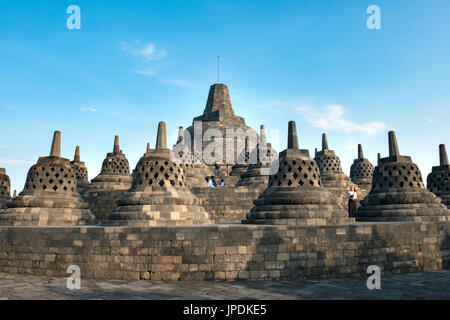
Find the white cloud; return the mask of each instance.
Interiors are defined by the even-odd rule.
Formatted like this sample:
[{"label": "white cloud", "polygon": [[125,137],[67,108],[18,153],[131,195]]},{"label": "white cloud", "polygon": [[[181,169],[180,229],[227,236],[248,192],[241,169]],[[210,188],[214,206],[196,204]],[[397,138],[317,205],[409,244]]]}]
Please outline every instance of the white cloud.
[{"label": "white cloud", "polygon": [[151,76],[151,77],[155,76],[155,71],[150,69],[146,70],[139,70],[135,71],[135,73],[147,76]]},{"label": "white cloud", "polygon": [[139,40],[135,42],[130,44],[131,43],[122,42],[121,45],[122,50],[128,52],[132,55],[136,57],[141,57],[147,60],[158,60],[162,59],[167,56],[166,51],[161,49],[159,50],[156,49],[156,44],[152,43],[141,44]]},{"label": "white cloud", "polygon": [[121,116],[120,115],[120,113],[118,112],[114,112],[111,114],[117,117]]},{"label": "white cloud", "polygon": [[0,165],[3,166],[10,166],[8,165],[15,166],[28,165],[32,165],[33,163],[34,162],[23,160],[5,159],[0,159]]},{"label": "white cloud", "polygon": [[327,105],[322,108],[317,108],[306,105],[302,105],[300,106],[294,107],[294,111],[301,116],[313,126],[313,127],[328,130],[333,130],[351,133],[365,133],[370,135],[385,130],[387,126],[381,122],[369,122],[360,124],[344,119],[345,109],[339,105]]},{"label": "white cloud", "polygon": [[170,78],[166,79],[160,79],[159,82],[162,82],[160,83],[176,86],[187,86],[189,85],[188,82],[185,81],[181,79],[175,78]]},{"label": "white cloud", "polygon": [[98,109],[92,108],[83,108],[80,110],[84,111],[89,112],[98,112]]},{"label": "white cloud", "polygon": [[432,123],[433,121],[434,120],[430,118],[426,120],[428,121],[426,122]]},{"label": "white cloud", "polygon": [[5,149],[8,147],[5,145],[0,145],[0,149]]}]

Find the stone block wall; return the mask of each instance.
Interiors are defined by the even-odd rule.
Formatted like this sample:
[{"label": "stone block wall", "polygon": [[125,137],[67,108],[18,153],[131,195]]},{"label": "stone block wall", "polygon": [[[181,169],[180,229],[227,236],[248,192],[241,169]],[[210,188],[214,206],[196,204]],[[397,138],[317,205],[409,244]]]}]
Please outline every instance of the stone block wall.
[{"label": "stone block wall", "polygon": [[101,227],[0,227],[0,272],[67,277],[66,270],[69,265],[79,265],[83,278],[97,278],[142,280],[213,280],[264,279],[296,279],[326,277],[361,276],[366,274],[368,265],[379,265],[384,272],[396,273],[429,271],[450,268],[450,223],[407,223],[361,223],[345,226],[311,227],[223,225],[184,227],[156,227],[138,228],[116,227],[107,228]]},{"label": "stone block wall", "polygon": [[192,188],[191,192],[197,196],[202,201],[202,205],[216,223],[231,222],[235,222],[240,223],[241,221],[246,219],[246,213],[249,212],[254,205],[253,202],[264,190],[262,190],[250,187],[231,187],[218,188],[207,187],[205,188]]}]

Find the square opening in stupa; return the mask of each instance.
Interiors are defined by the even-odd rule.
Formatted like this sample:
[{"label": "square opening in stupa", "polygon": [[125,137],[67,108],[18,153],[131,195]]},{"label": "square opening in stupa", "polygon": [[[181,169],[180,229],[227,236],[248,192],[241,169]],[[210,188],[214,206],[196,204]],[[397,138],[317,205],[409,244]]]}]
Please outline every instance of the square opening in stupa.
[{"label": "square opening in stupa", "polygon": [[[350,177],[345,174],[338,153],[329,149],[327,135],[323,133],[321,150],[310,156],[309,150],[299,148],[305,143],[304,127],[298,131],[295,120],[288,123],[287,148],[279,153],[267,139],[266,126],[261,124],[258,131],[248,126],[244,118],[235,114],[226,84],[214,84],[210,88],[203,114],[193,118],[192,125],[186,128],[179,126],[176,145],[169,149],[165,122],[159,122],[155,147],[141,139],[144,153],[136,164],[130,163],[119,145],[119,136],[115,136],[112,152],[107,153],[99,173],[90,182],[82,153],[82,140],[76,148],[73,162],[61,156],[62,133],[55,130],[50,156],[39,158],[29,170],[23,190],[11,196],[11,183],[5,168],[0,168],[0,272],[65,277],[68,265],[77,265],[85,278],[144,280],[240,280],[297,279],[326,277],[363,276],[368,266],[375,263],[386,273],[403,273],[441,270],[450,264],[449,164],[444,144],[439,146],[440,162],[429,175],[426,189],[419,167],[407,156],[400,155],[395,133],[389,132],[389,157],[379,158],[376,167],[364,156],[362,146],[358,144],[358,154],[349,171]],[[349,190],[356,190],[358,197],[353,217],[350,213]]]}]

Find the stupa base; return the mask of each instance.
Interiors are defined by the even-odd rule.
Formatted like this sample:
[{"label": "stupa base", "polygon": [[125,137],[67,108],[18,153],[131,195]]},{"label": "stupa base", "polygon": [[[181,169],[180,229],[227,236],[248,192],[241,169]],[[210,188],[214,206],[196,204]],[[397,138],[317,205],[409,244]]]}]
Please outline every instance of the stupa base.
[{"label": "stupa base", "polygon": [[0,210],[0,226],[67,226],[86,225],[91,224],[95,221],[95,217],[91,213],[89,209],[63,208],[53,208],[31,207],[27,207],[23,208],[11,208]]},{"label": "stupa base", "polygon": [[417,222],[436,221],[450,221],[450,210],[448,210],[446,206],[440,203],[413,203],[411,204],[401,204],[379,205],[369,205],[361,206],[356,213],[357,221],[413,221]]}]

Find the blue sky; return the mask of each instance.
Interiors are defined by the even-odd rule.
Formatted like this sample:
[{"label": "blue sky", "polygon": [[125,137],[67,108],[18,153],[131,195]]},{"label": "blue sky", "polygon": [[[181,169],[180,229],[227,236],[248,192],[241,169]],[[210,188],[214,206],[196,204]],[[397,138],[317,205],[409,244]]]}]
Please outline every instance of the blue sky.
[{"label": "blue sky", "polygon": [[[286,146],[287,121],[296,120],[301,148],[321,147],[321,132],[327,132],[330,149],[334,149],[340,157],[347,173],[357,151],[357,143],[362,143],[366,156],[375,164],[377,152],[387,155],[387,130],[396,130],[401,154],[410,155],[425,177],[438,160],[438,144],[445,142],[449,148],[450,84],[450,2],[446,0],[421,1],[417,0],[382,0],[224,1],[117,1],[74,0],[68,1],[0,0],[0,167],[5,167],[12,180],[12,189],[22,190],[28,169],[39,157],[48,155],[53,131],[62,130],[62,156],[72,159],[76,144],[81,146],[81,157],[88,167],[90,179],[97,176],[106,153],[112,150],[114,135],[119,134],[121,146],[133,168],[145,149],[148,140],[154,146],[158,120],[166,121],[171,146],[174,142],[178,125],[189,126],[193,117],[202,114],[205,105],[209,86],[217,81],[216,56],[221,55],[221,82],[228,85],[234,109],[254,129],[265,123],[270,137],[271,130],[279,129],[278,151]],[[68,30],[66,8],[73,3],[81,8],[81,30]],[[366,8],[373,3],[381,8],[381,30],[368,30]]]}]

